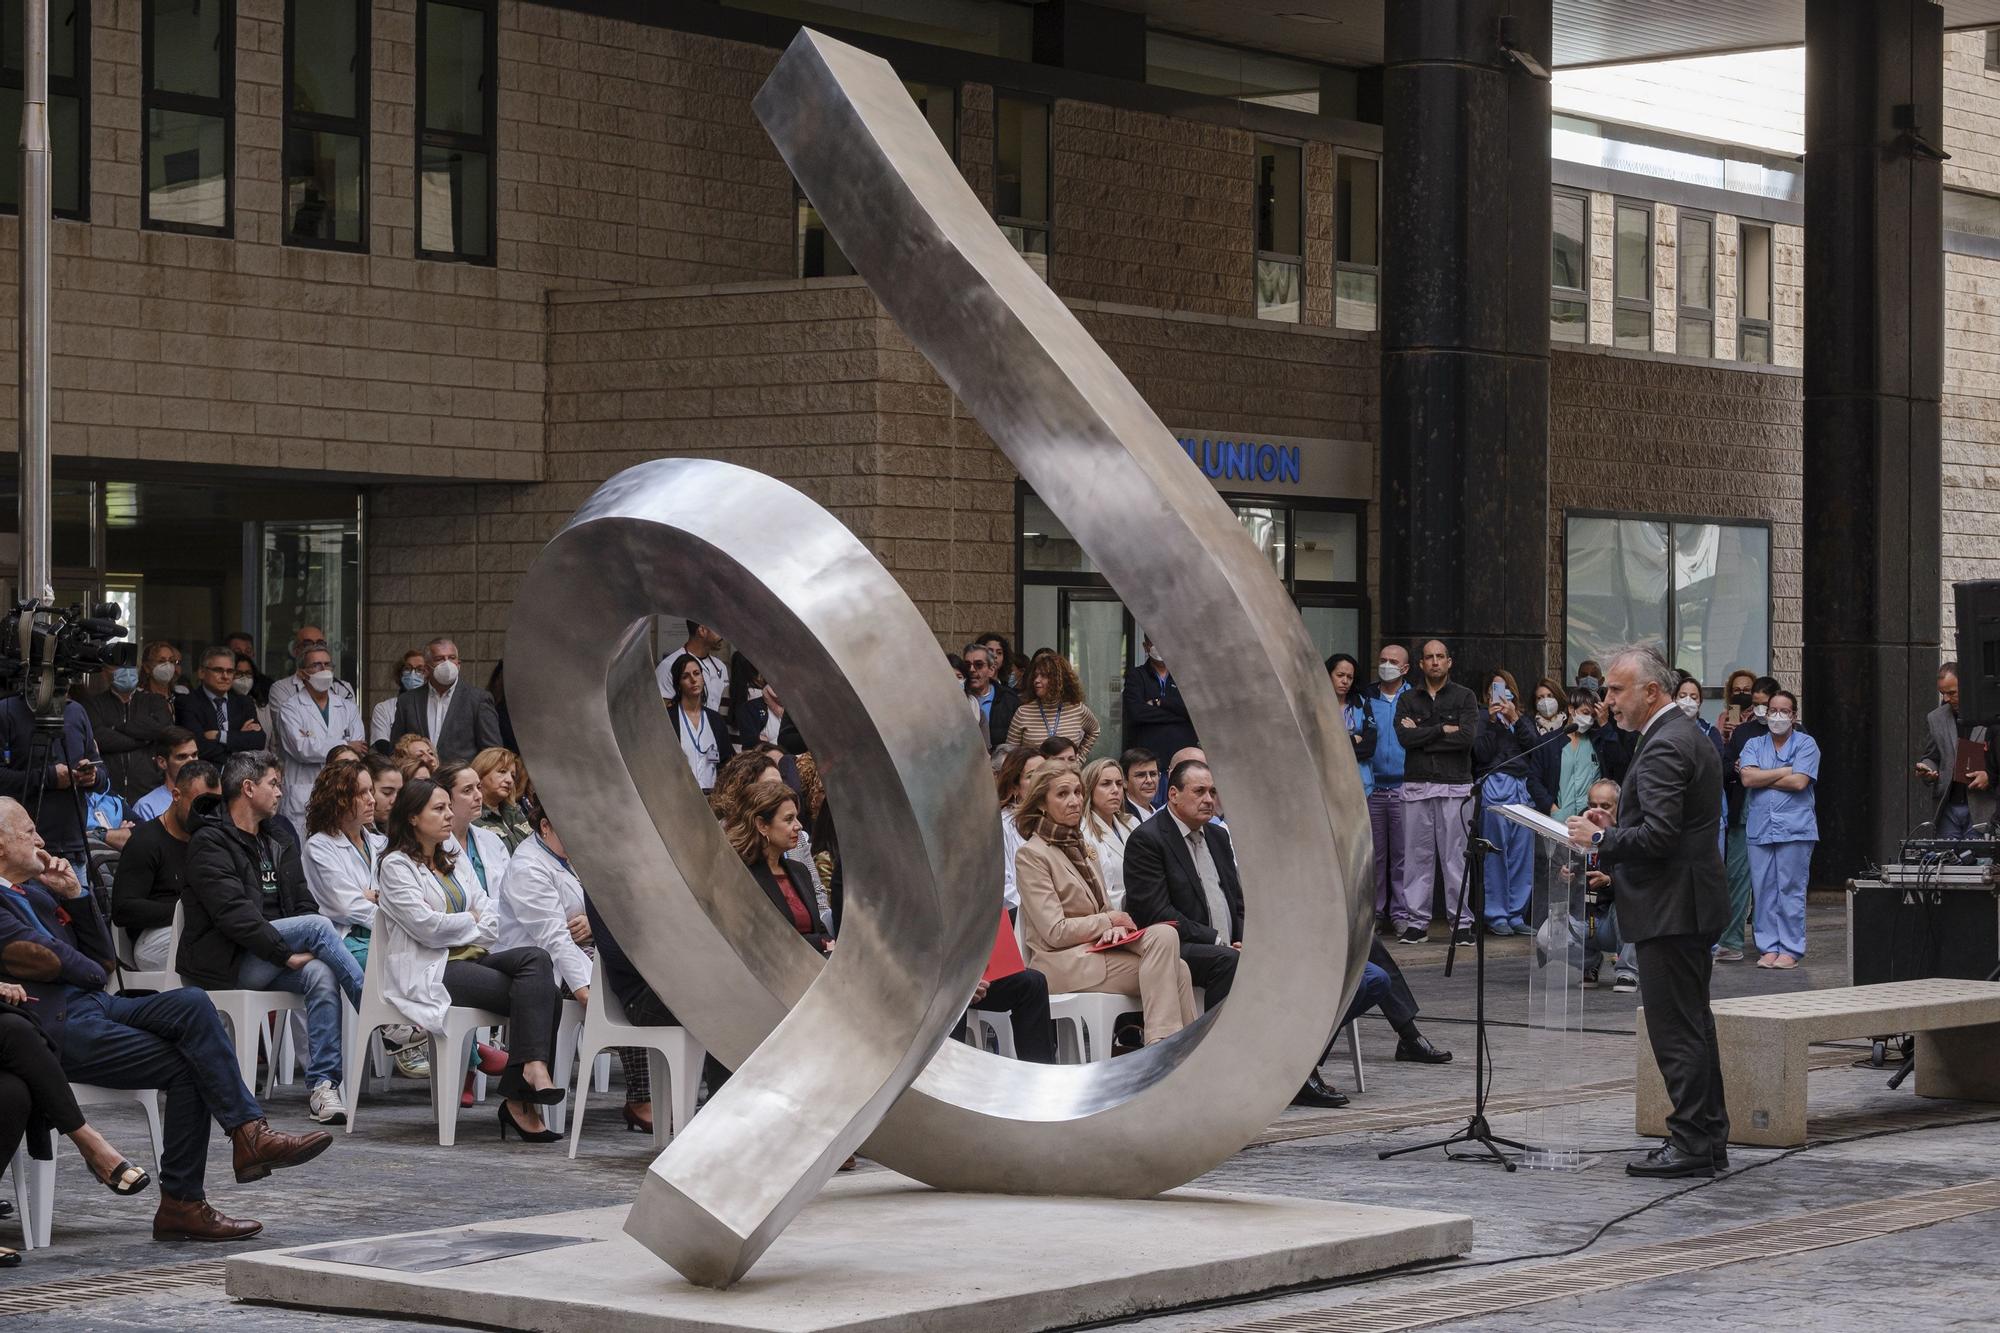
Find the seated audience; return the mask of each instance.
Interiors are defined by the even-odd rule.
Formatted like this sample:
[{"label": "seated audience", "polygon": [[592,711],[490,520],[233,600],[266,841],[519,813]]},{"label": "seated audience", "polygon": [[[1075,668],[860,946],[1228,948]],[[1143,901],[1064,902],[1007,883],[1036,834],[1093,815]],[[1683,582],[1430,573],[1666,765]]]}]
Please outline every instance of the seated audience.
[{"label": "seated audience", "polygon": [[591,931],[584,909],[585,893],[545,808],[532,802],[525,811],[536,826],[536,834],[520,845],[511,858],[497,899],[498,946],[502,952],[537,946],[550,956],[557,981],[580,1003],[589,1004],[591,973]]},{"label": "seated audience", "polygon": [[683,652],[671,662],[667,678],[676,684],[676,692],[668,705],[681,748],[699,787],[705,794],[714,790],[719,766],[736,752],[719,711],[704,704],[705,681],[701,659]]},{"label": "seated audience", "polygon": [[1003,887],[1003,902],[1010,915],[1018,914],[1019,902],[1016,880],[1016,858],[1023,839],[1012,817],[1024,785],[1033,774],[1048,762],[1034,750],[1016,747],[1007,751],[996,772],[996,788],[1001,807],[1001,818],[1004,874]]},{"label": "seated audience", "polygon": [[1179,933],[1181,955],[1211,1009],[1225,1000],[1233,983],[1242,934],[1243,899],[1229,834],[1215,819],[1218,803],[1212,774],[1203,761],[1187,758],[1176,763],[1170,773],[1166,805],[1162,814],[1142,822],[1127,837],[1123,874],[1127,909],[1141,925],[1168,923]]},{"label": "seated audience", "polygon": [[798,798],[786,784],[775,778],[754,783],[743,794],[725,826],[728,839],[758,885],[794,926],[822,954],[830,953],[835,942],[812,907],[813,886],[805,868],[785,856],[796,845],[801,828]]},{"label": "seated audience", "polygon": [[482,808],[474,823],[500,836],[509,854],[534,835],[534,830],[521,805],[529,795],[524,766],[516,753],[500,747],[489,747],[475,755],[470,765],[480,778]]},{"label": "seated audience", "polygon": [[1081,777],[1073,766],[1053,763],[1041,767],[1028,781],[1014,819],[1023,840],[1016,870],[1028,964],[1044,974],[1050,987],[1059,992],[1098,992],[1139,996],[1147,1045],[1170,1037],[1198,1017],[1189,971],[1179,956],[1179,937],[1171,925],[1140,926],[1130,914],[1110,909],[1080,831],[1085,802]]},{"label": "seated audience", "polygon": [[99,913],[90,907],[89,894],[65,861],[50,857],[24,808],[0,797],[0,946],[11,970],[16,968],[14,944],[30,942],[55,955],[56,966],[37,975],[16,971],[33,1003],[32,1016],[58,1053],[68,1081],[122,1089],[160,1088],[164,1095],[164,1131],[160,1167],[161,1200],[152,1225],[155,1240],[239,1241],[261,1231],[262,1223],[228,1218],[206,1203],[203,1185],[212,1117],[233,1141],[234,1174],[240,1184],[262,1179],[274,1169],[301,1165],[323,1152],[333,1141],[324,1131],[292,1136],[273,1131],[251,1093],[243,1086],[226,1030],[205,993],[186,987],[146,997],[111,995],[105,989],[114,951]]},{"label": "seated audience", "polygon": [[304,996],[307,1034],[306,1069],[311,1117],[320,1123],[343,1124],[347,1115],[339,1093],[343,1075],[341,994],[358,1009],[364,976],[331,921],[319,914],[306,882],[299,845],[291,825],[276,815],[284,792],[277,759],[266,751],[233,754],[223,769],[221,794],[195,800],[184,893],[184,926],[175,965],[184,983],[206,989],[280,990]]},{"label": "seated audience", "polygon": [[403,779],[401,771],[392,759],[380,753],[372,753],[362,761],[369,772],[374,785],[373,813],[368,825],[371,830],[386,837],[387,815],[402,787]]},{"label": "seated audience", "polygon": [[164,730],[154,745],[152,753],[155,774],[159,779],[159,785],[153,788],[132,805],[129,816],[138,824],[156,818],[173,802],[176,787],[175,779],[182,767],[198,758],[197,738],[190,732],[176,725]]},{"label": "seated audience", "polygon": [[194,801],[220,793],[220,774],[213,764],[195,759],[179,767],[175,800],[157,817],[137,827],[118,861],[113,887],[112,924],[133,933],[131,956],[135,969],[155,972],[173,967],[171,952],[173,917],[184,891]]},{"label": "seated audience", "polygon": [[[718,773],[717,787],[710,797],[711,808],[725,823],[748,788],[763,780],[784,780],[782,764],[776,756],[776,747],[767,745],[741,751],[724,764]],[[802,824],[797,843],[786,855],[806,871],[812,882],[816,911],[830,933],[834,930],[835,920],[831,905],[831,894],[815,856],[812,836]],[[796,793],[797,785],[787,781]]]},{"label": "seated audience", "polygon": [[1124,908],[1124,860],[1127,837],[1141,821],[1128,812],[1124,776],[1118,760],[1099,759],[1084,767],[1082,777],[1087,800],[1082,823],[1083,836],[1092,853],[1108,905],[1115,910]]},{"label": "seated audience", "polygon": [[1142,820],[1150,816],[1164,800],[1159,760],[1151,751],[1135,747],[1125,751],[1119,760],[1125,776],[1127,793],[1126,810],[1136,820]]},{"label": "seated audience", "polygon": [[428,738],[418,733],[408,733],[399,737],[392,748],[392,757],[399,764],[420,763],[433,773],[440,764],[437,751]]},{"label": "seated audience", "polygon": [[1036,749],[1045,759],[1068,762],[1080,766],[1080,755],[1076,742],[1065,736],[1052,736],[1042,742]]},{"label": "seated audience", "polygon": [[[510,1128],[530,1142],[554,1142],[561,1136],[543,1126],[539,1106],[559,1103],[565,1095],[550,1074],[560,1000],[549,955],[537,947],[490,953],[499,933],[496,900],[454,838],[454,794],[427,778],[406,783],[389,815],[388,846],[377,871],[378,900],[373,948],[381,951],[384,999],[426,1032],[442,1032],[449,1007],[463,1005],[509,1015],[510,1049],[498,1088],[504,1100],[497,1113],[502,1141]],[[477,805],[477,783],[469,768],[457,767],[471,793],[468,806]]]},{"label": "seated audience", "polygon": [[[639,1026],[683,1026],[631,963],[586,894],[585,913],[605,986],[618,1000],[629,1023]],[[631,1132],[653,1132],[650,1057],[642,1048],[617,1048],[625,1074],[624,1122]],[[702,1076],[712,1096],[727,1080],[730,1072],[710,1053],[705,1056]]]}]

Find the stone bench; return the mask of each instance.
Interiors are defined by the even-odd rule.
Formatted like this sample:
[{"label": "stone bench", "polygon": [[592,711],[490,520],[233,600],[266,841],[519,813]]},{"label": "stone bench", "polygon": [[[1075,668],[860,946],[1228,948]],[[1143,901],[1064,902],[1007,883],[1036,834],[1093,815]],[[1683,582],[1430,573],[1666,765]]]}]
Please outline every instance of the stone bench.
[{"label": "stone bench", "polygon": [[[1789,1148],[1806,1142],[1808,1049],[1809,1043],[1907,1032],[1917,1035],[1916,1091],[1919,1096],[2000,1102],[2000,982],[1936,978],[1873,985],[1721,1000],[1713,1002],[1732,1143]],[[1637,1014],[1636,1133],[1664,1137],[1670,1104],[1648,1037],[1643,1007]]]}]

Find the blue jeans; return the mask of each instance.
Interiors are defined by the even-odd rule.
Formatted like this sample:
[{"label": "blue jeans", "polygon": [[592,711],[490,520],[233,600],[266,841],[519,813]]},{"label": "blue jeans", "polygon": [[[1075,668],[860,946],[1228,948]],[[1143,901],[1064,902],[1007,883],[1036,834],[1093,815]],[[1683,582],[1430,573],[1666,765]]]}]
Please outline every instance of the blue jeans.
[{"label": "blue jeans", "polygon": [[1945,806],[1937,820],[1935,836],[1940,839],[1963,839],[1969,835],[1971,824],[1969,804],[1963,802]]},{"label": "blue jeans", "polygon": [[[308,1088],[323,1081],[339,1086],[343,1077],[341,991],[358,1010],[364,975],[328,919],[314,914],[279,919],[269,923],[293,952],[313,954],[314,960],[295,970],[246,952],[239,964],[238,985],[244,989],[282,991],[305,996],[307,1033],[306,1072]],[[255,1034],[238,1034],[238,1040],[255,1040]]]},{"label": "blue jeans", "polygon": [[235,1054],[225,1029],[205,991],[183,988],[143,997],[112,996],[101,992],[79,993],[68,1007],[61,1053],[65,1076],[76,1082],[121,1089],[161,1088],[165,1101],[160,1186],[163,1193],[180,1200],[202,1200],[211,1117],[228,1132],[265,1115],[240,1078]]}]

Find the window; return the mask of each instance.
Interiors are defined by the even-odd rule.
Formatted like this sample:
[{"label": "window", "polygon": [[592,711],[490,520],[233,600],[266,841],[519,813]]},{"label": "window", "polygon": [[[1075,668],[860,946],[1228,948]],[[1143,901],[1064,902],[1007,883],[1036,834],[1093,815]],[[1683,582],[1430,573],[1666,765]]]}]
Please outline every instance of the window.
[{"label": "window", "polygon": [[1336,262],[1335,325],[1341,328],[1371,330],[1377,329],[1379,270],[1379,185],[1380,163],[1376,158],[1340,155],[1336,164]]},{"label": "window", "polygon": [[1739,266],[1739,310],[1738,359],[1744,362],[1767,364],[1772,363],[1772,311],[1773,269],[1772,230],[1769,226],[1744,223],[1741,227]]},{"label": "window", "polygon": [[1984,35],[1984,67],[1987,72],[2000,71],[2000,29],[1988,29]]},{"label": "window", "polygon": [[143,121],[145,174],[141,224],[149,228],[218,235],[230,234],[233,197],[234,10],[232,0],[145,0],[143,19]]},{"label": "window", "polygon": [[1259,141],[1256,145],[1256,223],[1255,294],[1257,318],[1294,323],[1300,322],[1303,266],[1303,217],[1302,148],[1298,145]]},{"label": "window", "polygon": [[995,214],[1003,233],[1039,276],[1048,281],[1050,260],[1052,176],[1050,104],[1015,96],[1002,95],[996,98],[995,178]]},{"label": "window", "polygon": [[497,76],[493,35],[494,13],[489,0],[421,0],[417,38],[417,146],[418,254],[423,258],[489,264],[494,263],[494,125]]},{"label": "window", "polygon": [[1679,355],[1706,358],[1713,357],[1714,293],[1714,222],[1712,218],[1682,211],[1679,221],[1677,250],[1678,286],[1677,349]]},{"label": "window", "polygon": [[[1146,35],[1146,83],[1153,85],[1313,114],[1353,116],[1354,72],[1149,29]],[[1324,96],[1330,83],[1341,105],[1332,105]]]},{"label": "window", "polygon": [[[795,205],[797,220],[797,276],[804,278],[853,276],[854,270],[826,230],[818,213],[794,182]],[[956,113],[956,91],[954,87],[905,81],[904,86],[952,158],[957,162]]]},{"label": "window", "polygon": [[1650,350],[1652,343],[1652,211],[1649,205],[1619,203],[1615,209],[1613,281],[1614,289],[1613,344],[1621,349]]},{"label": "window", "polygon": [[286,243],[358,250],[366,249],[366,193],[368,157],[369,11],[367,0],[288,0],[286,30],[286,104],[284,154],[285,190],[284,237]]},{"label": "window", "polygon": [[[87,75],[89,67],[87,10],[75,0],[50,0],[48,58],[52,212],[61,217],[87,221],[89,128],[81,109],[89,104]],[[19,143],[23,85],[25,11],[23,0],[0,0],[0,160],[0,211],[18,211]]]},{"label": "window", "polygon": [[1578,343],[1588,342],[1589,196],[1557,190],[1552,197],[1552,224],[1550,340]]},{"label": "window", "polygon": [[1650,643],[1663,649],[1670,660],[1697,677],[1706,688],[1719,689],[1730,670],[1746,665],[1761,672],[1770,660],[1771,534],[1767,525],[1570,512],[1566,517],[1566,653],[1569,673],[1587,657],[1602,661],[1611,649],[1629,643]]}]

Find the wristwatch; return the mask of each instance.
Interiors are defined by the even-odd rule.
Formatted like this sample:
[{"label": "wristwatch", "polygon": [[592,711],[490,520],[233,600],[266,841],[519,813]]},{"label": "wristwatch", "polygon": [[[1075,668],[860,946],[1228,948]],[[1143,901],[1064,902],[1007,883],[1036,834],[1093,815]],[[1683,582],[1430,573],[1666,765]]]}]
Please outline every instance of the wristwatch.
[{"label": "wristwatch", "polygon": [[1591,841],[1591,845],[1594,846],[1601,844],[1604,836],[1604,830],[1598,829],[1592,834]]}]

